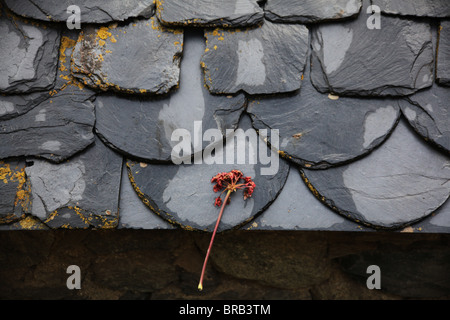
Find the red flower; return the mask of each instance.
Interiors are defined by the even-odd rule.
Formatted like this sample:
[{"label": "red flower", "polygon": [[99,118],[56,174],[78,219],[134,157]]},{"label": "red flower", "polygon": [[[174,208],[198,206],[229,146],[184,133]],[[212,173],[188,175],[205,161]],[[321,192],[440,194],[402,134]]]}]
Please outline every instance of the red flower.
[{"label": "red flower", "polygon": [[[218,226],[224,210],[225,206],[230,203],[230,197],[231,193],[236,191],[239,189],[244,189],[244,200],[252,196],[253,193],[256,186],[250,177],[245,177],[241,171],[237,170],[231,170],[233,171],[219,173],[211,179],[211,183],[215,183],[213,190],[214,192],[218,192],[222,189],[221,195],[215,199],[214,206],[222,206],[213,232],[208,250],[205,259],[203,266],[199,284],[197,289],[202,290],[203,288],[202,284],[207,262]],[[224,202],[222,201],[221,196],[225,191],[227,191]],[[242,178],[245,183],[239,183]]]}]

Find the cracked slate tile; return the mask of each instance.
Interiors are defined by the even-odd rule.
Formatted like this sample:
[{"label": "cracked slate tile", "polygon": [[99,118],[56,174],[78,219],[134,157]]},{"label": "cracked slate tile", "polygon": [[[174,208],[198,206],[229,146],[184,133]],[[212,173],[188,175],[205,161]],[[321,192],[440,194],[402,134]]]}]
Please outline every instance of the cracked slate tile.
[{"label": "cracked slate tile", "polygon": [[422,221],[414,225],[411,231],[414,232],[439,233],[450,233],[450,197],[444,205],[434,212],[428,217]]},{"label": "cracked slate tile", "polygon": [[184,26],[220,27],[244,27],[258,24],[263,22],[264,12],[259,5],[257,0],[232,0],[224,1],[202,0],[192,0],[188,1],[180,0],[157,0],[157,7],[156,14],[160,21],[165,25]]},{"label": "cracked slate tile", "polygon": [[435,84],[429,89],[423,90],[405,98],[400,103],[403,113],[413,128],[423,137],[445,151],[450,155],[450,88],[442,87]]},{"label": "cracked slate tile", "polygon": [[26,167],[26,173],[31,186],[32,202],[31,214],[38,218],[46,225],[51,228],[112,228],[117,226],[119,213],[119,195],[121,180],[123,158],[112,150],[105,146],[97,137],[94,144],[81,153],[73,157],[66,162],[59,164],[54,164],[44,160],[34,160],[33,165]]},{"label": "cracked slate tile", "polygon": [[[50,92],[45,92],[45,96],[38,94],[32,94],[16,96],[0,96],[0,103],[9,113],[0,119],[0,159],[23,156],[40,157],[56,162],[62,162],[93,143],[94,139],[93,129],[95,122],[95,113],[92,99],[96,96],[94,92],[84,87],[69,75],[69,58],[75,44],[73,38],[77,35],[73,33],[64,33],[61,42],[58,69],[55,85]],[[15,111],[17,116],[13,117]]]},{"label": "cracked slate tile", "polygon": [[441,85],[450,86],[450,21],[444,20],[440,22],[439,36],[439,41],[437,61],[437,82]]},{"label": "cracked slate tile", "polygon": [[113,90],[126,93],[163,94],[168,92],[179,83],[180,63],[183,45],[183,29],[170,29],[160,26],[157,18],[153,17],[148,20],[134,20],[123,26],[115,24],[107,26],[95,27],[91,26],[84,28],[75,47],[72,57],[72,72],[75,77],[79,78],[81,82],[95,89],[104,90]]},{"label": "cracked slate tile", "polygon": [[149,18],[154,14],[155,4],[153,0],[129,0],[125,1],[115,0],[83,0],[79,1],[65,0],[4,0],[6,5],[16,14],[35,19],[47,21],[66,22],[73,12],[68,10],[69,6],[74,5],[78,6],[80,10],[80,23],[106,23],[114,21],[123,21],[130,18],[141,17]]},{"label": "cracked slate tile", "polygon": [[157,229],[174,229],[175,227],[163,219],[152,212],[141,200],[135,191],[128,176],[128,171],[125,163],[124,163],[122,175],[119,206],[120,210],[118,229],[144,229],[148,230]]},{"label": "cracked slate tile", "polygon": [[224,135],[227,129],[233,129],[237,128],[240,117],[246,105],[246,97],[242,94],[235,96],[212,96],[204,86],[202,71],[200,65],[200,58],[205,49],[203,34],[201,30],[194,30],[186,33],[183,58],[181,64],[180,87],[169,95],[161,98],[135,97],[122,97],[114,95],[99,95],[96,100],[96,131],[105,143],[112,148],[132,158],[147,161],[171,161],[172,150],[179,142],[180,136],[172,142],[172,136],[176,129],[188,130],[182,134],[190,135],[194,151],[205,148],[208,143],[202,141],[202,129],[219,128]]},{"label": "cracked slate tile", "polygon": [[319,1],[315,0],[267,0],[264,10],[265,12],[265,18],[271,21],[276,22],[301,23],[314,23],[332,20],[336,20],[353,17],[360,12],[362,3],[361,0],[323,0]]},{"label": "cracked slate tile", "polygon": [[0,224],[9,224],[17,221],[25,217],[26,214],[29,213],[31,205],[29,187],[26,180],[25,169],[25,161],[21,160],[12,160],[8,161],[0,161]]},{"label": "cracked slate tile", "polygon": [[314,197],[303,181],[298,170],[295,166],[291,166],[289,175],[283,189],[275,201],[260,215],[252,222],[248,225],[244,226],[244,229],[251,230],[313,230],[342,231],[366,231],[367,228],[356,223],[339,215]]},{"label": "cracked slate tile", "polygon": [[[250,99],[247,111],[251,116],[255,129],[277,129],[279,134],[275,137],[269,136],[267,141],[274,147],[278,149],[281,156],[295,163],[309,168],[320,169],[326,168],[354,160],[368,153],[385,141],[397,123],[401,113],[397,100],[389,99],[370,99],[334,96],[320,93],[312,85],[310,79],[309,63],[307,63],[301,90],[294,95]],[[274,137],[276,140],[274,145],[273,141]]]},{"label": "cracked slate tile", "polygon": [[312,30],[312,82],[317,89],[322,92],[330,92],[339,95],[366,96],[403,96],[431,86],[433,82],[434,66],[434,54],[433,50],[431,25],[425,21],[386,16],[382,16],[381,23],[381,29],[369,29],[367,25],[368,16],[366,12],[369,2],[366,0],[362,11],[357,19],[345,22],[322,24]]},{"label": "cracked slate tile", "polygon": [[58,52],[60,37],[60,32],[58,28],[25,20],[14,15],[6,10],[2,9],[0,3],[0,33],[2,36],[2,44],[0,47],[0,93],[6,93],[10,94],[19,93],[29,93],[35,91],[49,90],[54,85],[58,62]]},{"label": "cracked slate tile", "polygon": [[[228,172],[234,169],[241,170],[244,176],[250,176],[256,185],[253,196],[244,201],[242,191],[232,195],[230,204],[226,208],[218,229],[220,231],[238,228],[250,221],[257,215],[264,211],[276,198],[281,191],[287,179],[289,168],[288,163],[278,157],[276,153],[272,153],[278,161],[278,166],[273,162],[266,166],[256,161],[255,157],[269,154],[267,146],[263,141],[259,139],[255,131],[251,129],[251,120],[247,117],[243,117],[236,135],[233,139],[229,139],[223,148],[216,146],[214,156],[211,152],[204,155],[202,163],[177,165],[171,164],[148,164],[131,161],[127,161],[129,175],[134,188],[144,203],[154,212],[170,222],[187,230],[196,230],[213,231],[220,208],[213,205],[218,194],[213,192],[213,184],[211,178],[221,172]],[[246,157],[240,161],[236,158],[238,154]],[[234,154],[227,154],[226,150],[233,150]],[[245,152],[242,148],[238,145],[245,146]]]},{"label": "cracked slate tile", "polygon": [[303,177],[315,196],[341,214],[350,218],[357,222],[376,228],[401,228],[412,224],[428,216],[442,206],[449,197],[450,193],[450,158],[432,147],[420,138],[402,118],[397,127],[387,141],[376,150],[362,159],[346,165],[325,170],[303,170]]},{"label": "cracked slate tile", "polygon": [[270,94],[290,92],[300,89],[301,79],[306,60],[309,47],[309,31],[304,25],[294,24],[276,24],[266,21],[263,25],[255,28],[229,30],[225,29],[205,30],[205,36],[207,40],[207,47],[202,58],[202,64],[205,75],[205,82],[212,93],[217,94],[232,94],[242,90],[249,94]]},{"label": "cracked slate tile", "polygon": [[379,6],[382,12],[387,14],[407,16],[432,17],[437,17],[441,18],[450,17],[450,3],[446,0],[371,0],[373,5]]}]

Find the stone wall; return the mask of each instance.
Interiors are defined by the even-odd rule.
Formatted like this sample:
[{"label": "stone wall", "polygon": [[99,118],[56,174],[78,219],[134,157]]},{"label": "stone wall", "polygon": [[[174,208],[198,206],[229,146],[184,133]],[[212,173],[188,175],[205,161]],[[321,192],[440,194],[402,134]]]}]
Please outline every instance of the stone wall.
[{"label": "stone wall", "polygon": [[[232,299],[419,299],[450,299],[450,235],[407,233],[288,232],[238,231],[225,232],[217,235],[208,265],[203,292],[196,290],[210,234],[177,230],[140,231],[136,230],[87,231],[58,230],[54,231],[24,231],[0,232],[0,299]],[[381,272],[381,290],[369,290],[366,285],[368,265],[379,265]],[[78,265],[81,270],[81,290],[69,290],[65,284],[69,275],[66,271],[69,265]]]}]

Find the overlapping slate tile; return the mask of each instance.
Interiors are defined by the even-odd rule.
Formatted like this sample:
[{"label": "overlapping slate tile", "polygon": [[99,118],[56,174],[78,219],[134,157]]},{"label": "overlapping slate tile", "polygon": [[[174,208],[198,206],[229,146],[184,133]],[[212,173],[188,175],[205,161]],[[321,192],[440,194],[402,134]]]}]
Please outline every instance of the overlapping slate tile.
[{"label": "overlapping slate tile", "polygon": [[248,230],[316,230],[339,231],[360,231],[367,230],[367,228],[341,216],[315,198],[303,181],[298,170],[295,166],[291,166],[290,172],[285,185],[282,191],[275,201],[259,216],[255,220],[243,227]]},{"label": "overlapping slate tile", "polygon": [[29,187],[26,180],[25,171],[25,161],[21,160],[12,160],[10,161],[0,161],[0,224],[8,224],[16,221],[24,217],[27,212],[29,212],[31,204],[29,194]]},{"label": "overlapping slate tile", "polygon": [[102,95],[96,98],[96,130],[103,140],[111,147],[135,159],[154,161],[171,161],[172,148],[179,143],[178,137],[172,142],[172,135],[176,129],[188,130],[191,137],[193,149],[199,147],[205,146],[209,143],[202,141],[203,131],[214,128],[218,128],[225,134],[226,129],[235,129],[244,110],[246,102],[245,96],[241,94],[234,96],[214,96],[204,87],[203,76],[200,64],[200,58],[205,49],[205,43],[201,30],[186,33],[183,59],[181,65],[180,88],[164,98],[151,98],[122,97],[115,95]]},{"label": "overlapping slate tile", "polygon": [[431,25],[426,21],[385,16],[381,17],[381,29],[371,29],[366,25],[369,15],[365,14],[370,1],[364,1],[364,6],[358,19],[345,22],[322,24],[312,31],[312,82],[320,92],[331,92],[339,95],[368,96],[401,96],[411,94],[421,89],[431,86],[433,82],[434,54],[432,43]]},{"label": "overlapping slate tile", "polygon": [[100,0],[83,0],[79,1],[63,0],[5,0],[6,5],[17,14],[39,20],[50,21],[66,22],[74,12],[71,6],[76,5],[80,10],[80,23],[105,23],[113,21],[123,21],[129,18],[138,17],[150,17],[154,14],[155,5],[153,0],[129,0],[125,1],[117,0],[110,0],[106,1]]},{"label": "overlapping slate tile", "polygon": [[60,32],[57,28],[42,24],[33,23],[17,17],[0,6],[0,33],[2,36],[2,44],[0,47],[0,93],[26,93],[49,89],[54,85],[58,62],[58,52],[60,36]]},{"label": "overlapping slate tile", "polygon": [[305,70],[305,75],[301,90],[294,95],[280,96],[268,98],[257,98],[249,101],[248,111],[252,118],[254,127],[258,130],[263,129],[275,129],[279,132],[275,146],[272,137],[268,136],[268,143],[279,150],[280,154],[285,158],[296,163],[309,168],[325,168],[353,160],[368,153],[383,142],[389,135],[397,123],[400,115],[400,109],[396,100],[388,99],[372,99],[340,97],[320,93],[311,85],[309,68],[309,62]]},{"label": "overlapping slate tile", "polygon": [[205,31],[205,36],[207,40],[207,47],[202,59],[202,64],[205,74],[205,81],[210,91],[216,94],[227,93],[235,93],[242,90],[250,94],[269,94],[291,92],[299,89],[301,85],[301,79],[306,60],[309,47],[309,31],[304,25],[296,24],[276,24],[266,21],[262,26],[243,30],[238,29],[234,30],[218,29]]},{"label": "overlapping slate tile", "polygon": [[93,145],[83,152],[60,164],[54,164],[44,160],[34,160],[34,165],[26,167],[26,173],[31,185],[32,201],[32,215],[39,218],[43,223],[52,228],[108,228],[117,227],[119,211],[119,195],[121,180],[123,158],[105,145],[97,138]]},{"label": "overlapping slate tile", "polygon": [[315,0],[267,0],[264,10],[265,10],[265,18],[271,21],[276,22],[303,23],[313,23],[331,20],[337,20],[352,17],[359,13],[361,8],[361,0],[323,0],[319,1]]},{"label": "overlapping slate tile", "polygon": [[128,171],[126,165],[124,164],[122,175],[120,194],[120,200],[119,204],[120,210],[118,229],[174,229],[175,227],[163,219],[152,212],[142,201],[134,190],[128,177]]},{"label": "overlapping slate tile", "polygon": [[437,71],[436,69],[437,77],[437,81],[440,85],[450,86],[450,21],[443,20],[440,24],[439,33],[439,41],[437,61]]},{"label": "overlapping slate tile", "polygon": [[388,14],[408,16],[431,17],[438,17],[442,18],[446,17],[450,17],[450,3],[446,0],[372,0],[372,4],[380,7],[382,12]]},{"label": "overlapping slate tile", "polygon": [[398,228],[407,226],[426,217],[443,205],[450,195],[450,158],[432,147],[420,138],[409,126],[406,121],[402,119],[390,138],[381,146],[369,155],[358,161],[342,166],[325,170],[303,170],[304,179],[314,194],[338,212],[358,222],[375,227],[384,228]]},{"label": "overlapping slate tile", "polygon": [[421,91],[408,97],[400,103],[403,113],[409,122],[416,131],[427,140],[432,142],[441,148],[445,150],[450,154],[450,88],[442,87],[435,84],[432,88]]},{"label": "overlapping slate tile", "polygon": [[[212,177],[221,172],[228,172],[234,169],[241,170],[245,176],[251,176],[256,185],[252,197],[244,200],[242,191],[232,195],[230,204],[226,208],[219,227],[219,231],[235,228],[238,228],[252,219],[256,215],[264,211],[276,198],[284,186],[290,168],[285,161],[273,162],[269,165],[264,165],[254,157],[269,154],[267,146],[264,141],[258,138],[256,132],[251,129],[251,120],[247,117],[243,117],[240,123],[240,129],[248,132],[248,141],[243,131],[226,144],[234,151],[234,157],[226,153],[227,147],[221,148],[216,146],[214,155],[205,153],[201,163],[176,165],[170,164],[148,164],[131,161],[127,162],[130,179],[134,188],[144,203],[160,216],[172,223],[188,230],[200,230],[213,231],[220,208],[213,205],[218,194],[213,192]],[[245,161],[238,161],[237,156],[243,156],[245,151]],[[244,152],[239,145],[245,145]],[[274,172],[265,172],[264,168],[268,170]]]},{"label": "overlapping slate tile", "polygon": [[189,1],[179,0],[157,0],[157,16],[163,24],[172,25],[194,26],[213,27],[241,27],[255,25],[263,22],[264,13],[259,5],[257,0],[233,0],[225,1],[203,0],[193,0]]},{"label": "overlapping slate tile", "polygon": [[85,88],[71,77],[68,68],[70,62],[69,58],[75,43],[73,38],[77,34],[67,33],[61,38],[61,42],[58,69],[55,86],[49,91],[39,94],[31,94],[16,96],[0,96],[0,103],[7,112],[0,122],[0,159],[22,156],[33,156],[45,158],[55,162],[60,162],[83,150],[94,141],[93,129],[95,122],[94,106],[92,102],[95,92]]},{"label": "overlapping slate tile", "polygon": [[72,61],[72,73],[85,84],[96,89],[106,90],[110,89],[129,93],[162,94],[168,92],[174,87],[178,85],[180,72],[179,67],[183,44],[183,31],[161,27],[156,17],[150,19],[136,20],[122,26],[115,25],[96,27],[88,27],[83,30],[73,52]]}]

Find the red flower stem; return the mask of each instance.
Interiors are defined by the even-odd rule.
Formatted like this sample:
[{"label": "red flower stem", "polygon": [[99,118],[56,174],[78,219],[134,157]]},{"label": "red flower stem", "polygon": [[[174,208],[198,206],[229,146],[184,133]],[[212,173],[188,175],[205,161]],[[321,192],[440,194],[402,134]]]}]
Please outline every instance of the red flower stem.
[{"label": "red flower stem", "polygon": [[218,227],[226,205],[232,191],[233,190],[228,190],[228,191],[222,205],[212,236],[210,242],[204,262],[198,287],[198,290],[202,291],[203,287],[203,285],[202,285],[205,272],[208,259],[214,240]]}]

